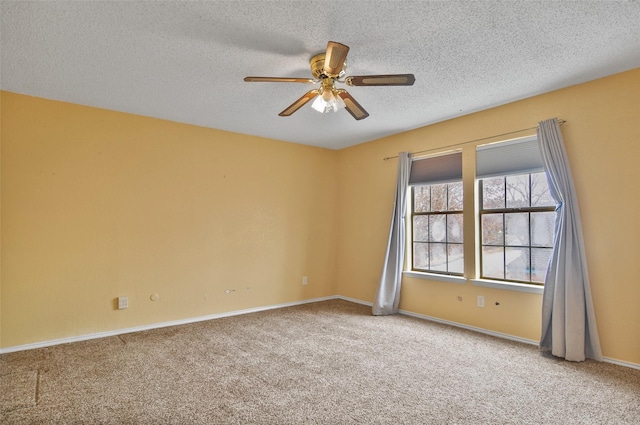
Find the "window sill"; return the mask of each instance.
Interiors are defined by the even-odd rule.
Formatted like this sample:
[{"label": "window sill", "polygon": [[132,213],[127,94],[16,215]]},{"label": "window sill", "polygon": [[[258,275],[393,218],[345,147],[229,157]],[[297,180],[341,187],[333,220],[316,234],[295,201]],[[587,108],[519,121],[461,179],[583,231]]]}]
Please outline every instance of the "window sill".
[{"label": "window sill", "polygon": [[471,279],[472,284],[476,286],[507,290],[539,294],[543,293],[544,289],[542,286],[522,284],[513,282],[498,281],[482,279]]},{"label": "window sill", "polygon": [[465,277],[461,276],[444,275],[440,274],[410,271],[404,271],[403,276],[411,278],[440,281],[444,282],[460,284],[466,284],[467,280]]}]

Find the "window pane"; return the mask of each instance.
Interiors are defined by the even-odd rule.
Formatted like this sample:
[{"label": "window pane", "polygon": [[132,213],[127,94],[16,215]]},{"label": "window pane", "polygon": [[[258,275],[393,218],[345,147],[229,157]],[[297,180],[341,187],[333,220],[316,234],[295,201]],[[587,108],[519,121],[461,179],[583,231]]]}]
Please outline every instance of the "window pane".
[{"label": "window pane", "polygon": [[555,224],[555,212],[538,212],[534,213],[531,213],[531,239],[532,237],[531,246],[541,246],[552,247],[553,245],[554,230]]},{"label": "window pane", "polygon": [[534,282],[544,283],[545,277],[548,267],[549,260],[551,256],[552,252],[552,248],[532,248],[531,253],[532,268],[531,273],[531,280]]},{"label": "window pane", "polygon": [[413,216],[413,240],[419,242],[424,242],[428,241],[428,216],[420,215],[422,216]]},{"label": "window pane", "polygon": [[413,208],[415,212],[430,212],[430,186],[417,186],[413,188],[414,197],[413,202]]},{"label": "window pane", "polygon": [[509,247],[505,248],[506,264],[506,279],[525,281],[530,281],[530,275],[529,248],[516,248]]},{"label": "window pane", "polygon": [[551,196],[546,175],[543,171],[542,173],[537,173],[531,174],[531,206],[536,207],[555,206],[555,202]]},{"label": "window pane", "polygon": [[461,181],[457,183],[452,183],[448,184],[448,211],[463,211],[463,186]]},{"label": "window pane", "polygon": [[530,207],[529,178],[529,174],[524,175],[508,176],[506,178],[506,208],[513,208]]},{"label": "window pane", "polygon": [[462,274],[464,271],[464,259],[463,244],[449,244],[448,247],[449,252],[448,253],[448,271],[454,273],[458,273]]},{"label": "window pane", "polygon": [[503,214],[499,213],[500,214],[486,214],[482,215],[482,245],[504,245],[503,220]]},{"label": "window pane", "polygon": [[482,276],[486,278],[493,278],[504,279],[504,247],[482,247]]},{"label": "window pane", "polygon": [[483,199],[482,206],[483,209],[497,209],[505,207],[505,180],[502,176],[498,178],[482,179],[482,195]]},{"label": "window pane", "polygon": [[434,242],[446,242],[446,214],[438,214],[436,215],[431,215],[429,222],[429,241]]},{"label": "window pane", "polygon": [[447,207],[447,184],[437,184],[431,186],[431,210],[435,212],[438,211],[446,211]]},{"label": "window pane", "polygon": [[443,243],[430,243],[430,269],[434,271],[447,271],[447,249],[446,251],[447,244]]},{"label": "window pane", "polygon": [[429,248],[427,243],[413,243],[413,262],[414,268],[421,269],[425,269],[425,270],[429,268],[429,264],[428,251]]},{"label": "window pane", "polygon": [[447,217],[447,242],[452,243],[463,243],[463,214],[448,214]]},{"label": "window pane", "polygon": [[510,246],[529,246],[529,213],[507,213],[505,216],[505,245]]}]

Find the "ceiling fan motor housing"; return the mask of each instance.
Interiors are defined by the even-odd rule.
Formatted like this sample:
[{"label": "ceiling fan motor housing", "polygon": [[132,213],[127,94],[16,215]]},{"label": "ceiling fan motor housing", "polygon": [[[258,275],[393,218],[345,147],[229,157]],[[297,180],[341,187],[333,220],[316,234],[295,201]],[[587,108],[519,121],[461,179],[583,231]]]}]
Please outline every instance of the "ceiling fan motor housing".
[{"label": "ceiling fan motor housing", "polygon": [[341,70],[339,74],[335,75],[327,75],[324,70],[324,66],[326,54],[327,53],[323,52],[313,56],[310,60],[310,65],[312,74],[316,79],[320,79],[332,78],[336,79],[344,77],[346,70],[347,64],[346,59]]}]

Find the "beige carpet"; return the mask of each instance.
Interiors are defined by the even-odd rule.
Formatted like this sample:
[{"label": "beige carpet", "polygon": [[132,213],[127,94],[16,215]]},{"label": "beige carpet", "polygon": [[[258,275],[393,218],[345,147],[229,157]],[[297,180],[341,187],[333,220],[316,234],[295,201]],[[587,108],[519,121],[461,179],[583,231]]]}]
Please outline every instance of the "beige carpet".
[{"label": "beige carpet", "polygon": [[0,355],[0,423],[5,424],[640,424],[640,371],[609,364],[592,362],[570,363],[540,354],[535,347],[404,316],[372,317],[369,307],[338,300],[287,308],[16,353]]}]

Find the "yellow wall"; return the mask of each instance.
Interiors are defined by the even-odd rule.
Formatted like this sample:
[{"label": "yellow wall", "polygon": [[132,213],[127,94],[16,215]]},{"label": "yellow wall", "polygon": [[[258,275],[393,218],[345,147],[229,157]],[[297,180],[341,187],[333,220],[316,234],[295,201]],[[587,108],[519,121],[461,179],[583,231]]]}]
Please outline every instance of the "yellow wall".
[{"label": "yellow wall", "polygon": [[[539,121],[554,117],[568,120],[562,129],[581,210],[593,298],[604,356],[640,365],[640,248],[640,223],[637,217],[640,206],[637,184],[640,178],[640,69],[631,71],[396,135],[339,151],[339,231],[337,275],[338,294],[372,302],[376,292],[386,245],[394,196],[397,160],[381,160],[402,151],[416,152],[427,149],[448,150],[445,146],[536,126]],[[532,340],[539,340],[541,295],[509,291],[404,277],[400,308],[408,311]],[[473,207],[472,189],[475,164],[475,143],[463,144],[463,177],[465,184],[465,202],[470,213]],[[465,215],[465,258],[474,260],[474,228],[472,215]],[[468,261],[464,270],[468,278],[475,277],[474,261]],[[476,295],[485,295],[486,308],[476,308]],[[530,130],[510,137],[536,134]]]},{"label": "yellow wall", "polygon": [[[335,294],[334,275],[336,235],[337,152],[287,143],[2,92],[2,265],[1,348],[269,305],[292,302]],[[115,297],[129,296],[129,309],[115,310]],[[159,301],[150,301],[151,294],[159,294]],[[302,286],[303,275],[308,276],[308,286]]]},{"label": "yellow wall", "polygon": [[[562,128],[580,203],[593,295],[604,356],[640,365],[640,284],[638,201],[640,125],[640,73],[639,69],[334,152],[332,151],[2,92],[1,105],[1,225],[0,348],[338,294],[371,303],[376,293],[388,234],[396,175],[397,160],[381,160],[402,151],[446,150],[445,146],[537,125],[538,121],[557,116],[568,121]],[[407,278],[403,280],[401,309],[532,340],[539,339],[541,295]],[[467,206],[472,205],[475,144],[464,144],[463,163]],[[465,216],[466,258],[473,259],[473,217]],[[115,297],[129,296],[129,310],[115,310]],[[475,307],[475,295],[485,295],[487,308]],[[465,267],[467,277],[475,277],[472,260]],[[309,286],[301,286],[301,276],[309,276]],[[149,300],[155,292],[161,300]]]},{"label": "yellow wall", "polygon": [[2,220],[2,192],[1,188],[2,162],[1,158],[2,144],[2,96],[0,91],[0,349],[2,346],[2,272],[1,274],[2,266],[2,228],[1,224]]}]

